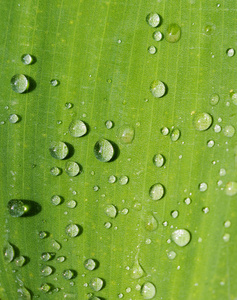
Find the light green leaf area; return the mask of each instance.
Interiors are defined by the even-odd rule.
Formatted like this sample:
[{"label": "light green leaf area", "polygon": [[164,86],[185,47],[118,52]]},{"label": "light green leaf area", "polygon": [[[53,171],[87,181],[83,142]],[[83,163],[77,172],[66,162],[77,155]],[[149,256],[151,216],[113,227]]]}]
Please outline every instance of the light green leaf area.
[{"label": "light green leaf area", "polygon": [[[0,58],[1,62],[0,109],[0,143],[1,147],[0,174],[0,221],[1,227],[0,244],[2,248],[0,259],[0,300],[29,299],[90,299],[93,295],[106,300],[127,299],[153,299],[174,300],[237,299],[236,273],[237,269],[236,234],[237,197],[235,183],[229,183],[227,195],[224,188],[228,182],[236,182],[237,146],[236,133],[228,137],[226,126],[231,125],[237,129],[237,106],[231,97],[237,88],[236,55],[227,56],[227,49],[237,49],[236,34],[236,2],[232,0],[219,1],[175,0],[168,1],[120,0],[65,0],[57,1],[3,0],[0,11]],[[18,93],[11,88],[11,79],[16,73],[30,77],[30,88],[24,93]],[[69,155],[64,159],[57,159],[50,154],[51,143],[61,141],[69,145]],[[19,217],[12,217],[7,206],[8,202],[15,199],[21,200],[26,211]],[[174,43],[167,41],[167,30],[170,24],[178,24],[181,28],[180,40]],[[160,24],[155,29],[146,22],[147,14],[157,12],[160,16]],[[194,115],[207,112],[212,118],[211,127],[209,115],[201,115],[204,123],[193,125]],[[33,64],[24,64],[20,58],[25,54],[33,55]],[[92,258],[97,264],[93,270],[85,268],[84,261]],[[215,105],[210,105],[212,94],[218,94],[221,100]],[[84,121],[72,129],[74,136],[69,132],[69,125],[76,120]],[[158,30],[164,35],[162,40],[156,41],[152,35]],[[46,252],[53,253],[49,261],[42,260],[41,255]],[[57,251],[52,244],[55,239],[61,245]],[[44,239],[40,238],[40,231],[48,233]],[[174,25],[173,40],[179,27]],[[63,256],[67,258],[62,263],[56,259]],[[152,93],[151,84],[159,84]],[[61,196],[54,201],[50,201],[53,195]],[[23,77],[21,84],[26,85]]]}]

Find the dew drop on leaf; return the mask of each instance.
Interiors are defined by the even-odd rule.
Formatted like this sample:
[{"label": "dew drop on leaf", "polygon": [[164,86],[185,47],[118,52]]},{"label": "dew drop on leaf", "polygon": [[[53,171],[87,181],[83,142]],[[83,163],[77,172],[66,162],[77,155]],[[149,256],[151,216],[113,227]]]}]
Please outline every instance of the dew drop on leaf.
[{"label": "dew drop on leaf", "polygon": [[43,283],[40,288],[42,292],[47,293],[50,291],[51,287],[48,283]]},{"label": "dew drop on leaf", "polygon": [[176,243],[175,244],[181,247],[185,246],[190,242],[191,238],[190,232],[188,230],[184,229],[177,229],[179,230],[175,230],[171,235],[172,240]]},{"label": "dew drop on leaf", "polygon": [[118,130],[118,135],[117,133],[120,142],[123,144],[131,144],[133,142],[135,134],[135,131],[133,127],[129,125],[122,125]]},{"label": "dew drop on leaf", "polygon": [[158,80],[154,80],[151,84],[150,86],[150,90],[153,96],[157,98],[163,97],[165,95],[166,91],[166,87],[164,83],[162,81]]},{"label": "dew drop on leaf", "polygon": [[155,31],[153,34],[153,39],[156,41],[161,41],[163,37],[163,34],[159,31]]},{"label": "dew drop on leaf", "polygon": [[11,80],[11,86],[14,92],[19,93],[23,93],[27,91],[29,87],[29,81],[25,75],[21,74],[17,74],[13,76]]},{"label": "dew drop on leaf", "polygon": [[228,125],[224,127],[223,132],[226,137],[233,137],[235,133],[235,129],[232,125]]},{"label": "dew drop on leaf", "polygon": [[14,259],[15,253],[13,246],[8,242],[6,242],[3,248],[3,252],[4,260],[8,263],[9,263]]},{"label": "dew drop on leaf", "polygon": [[87,132],[87,127],[85,123],[83,121],[79,120],[75,120],[71,122],[69,126],[69,134],[70,132],[71,136],[76,137],[80,137],[84,136]]},{"label": "dew drop on leaf", "polygon": [[28,210],[27,206],[24,205],[23,201],[15,199],[8,201],[8,208],[9,212],[12,217],[19,217],[23,216],[26,211]]},{"label": "dew drop on leaf", "polygon": [[17,291],[19,294],[19,299],[30,300],[32,299],[31,294],[29,290],[23,286],[21,286]]},{"label": "dew drop on leaf", "polygon": [[112,121],[111,120],[107,120],[105,123],[106,128],[109,129],[113,128],[114,125]]},{"label": "dew drop on leaf", "polygon": [[143,269],[138,260],[138,258],[135,258],[135,260],[131,269],[131,278],[136,279],[138,279],[144,276],[145,274],[144,270]]},{"label": "dew drop on leaf", "polygon": [[104,211],[107,216],[111,218],[115,218],[117,214],[117,210],[115,206],[111,204],[110,205],[106,205],[105,208],[105,210]]},{"label": "dew drop on leaf", "polygon": [[80,230],[78,226],[79,225],[74,224],[70,224],[66,226],[65,230],[66,234],[70,237],[75,237],[79,234]]},{"label": "dew drop on leaf", "polygon": [[59,81],[56,79],[52,79],[50,82],[51,86],[55,87],[59,85]]},{"label": "dew drop on leaf", "polygon": [[155,297],[156,293],[156,287],[150,282],[146,282],[142,285],[141,290],[141,294],[143,297],[143,299],[153,299]]},{"label": "dew drop on leaf", "polygon": [[23,54],[21,58],[21,60],[25,65],[29,65],[33,63],[33,57],[29,54]]},{"label": "dew drop on leaf", "polygon": [[220,99],[219,95],[215,93],[211,95],[210,100],[210,104],[213,106],[217,105]]},{"label": "dew drop on leaf", "polygon": [[52,244],[51,242],[52,247],[56,250],[60,250],[61,248],[60,242],[59,244],[56,240],[52,240]]},{"label": "dew drop on leaf", "polygon": [[129,180],[128,176],[124,175],[122,175],[119,179],[119,184],[122,185],[126,185],[127,184]]},{"label": "dew drop on leaf", "polygon": [[171,137],[171,141],[175,142],[176,141],[180,138],[181,133],[179,129],[178,128],[174,128],[171,132],[170,139]]},{"label": "dew drop on leaf", "polygon": [[151,12],[153,13],[149,13],[146,18],[146,20],[148,24],[149,25],[154,28],[158,26],[160,23],[160,16],[155,12]]},{"label": "dew drop on leaf", "polygon": [[160,167],[159,168],[163,166],[165,162],[165,157],[161,154],[156,154],[153,158],[153,162],[156,167]]},{"label": "dew drop on leaf", "polygon": [[113,158],[114,154],[114,149],[113,145],[107,140],[105,139],[101,139],[97,141],[94,147],[94,154],[97,159],[102,162],[108,162]]},{"label": "dew drop on leaf", "polygon": [[51,203],[56,206],[60,204],[62,202],[62,198],[58,195],[53,195],[51,198]]},{"label": "dew drop on leaf", "polygon": [[164,196],[165,190],[163,185],[159,183],[155,183],[157,184],[152,185],[149,191],[149,194],[152,199],[156,201],[157,200],[159,200]]},{"label": "dew drop on leaf", "polygon": [[73,161],[68,161],[67,163],[66,161],[65,168],[65,172],[69,175],[67,176],[74,177],[78,175],[80,171],[80,167],[78,163]]},{"label": "dew drop on leaf", "polygon": [[9,122],[13,124],[17,123],[18,121],[19,123],[20,117],[16,114],[11,114],[9,117]]},{"label": "dew drop on leaf", "polygon": [[158,223],[154,216],[150,213],[145,216],[144,217],[144,221],[145,229],[148,231],[153,231],[157,229],[158,225]]},{"label": "dew drop on leaf", "polygon": [[210,114],[203,112],[201,113],[196,113],[194,116],[193,121],[193,125],[196,130],[201,131],[207,130],[212,124],[212,116]]},{"label": "dew drop on leaf", "polygon": [[60,159],[61,160],[66,158],[69,152],[68,146],[63,142],[59,141],[60,142],[53,141],[50,145],[49,150],[52,157],[56,159]]},{"label": "dew drop on leaf", "polygon": [[71,208],[75,208],[77,204],[78,203],[74,200],[69,200],[71,201],[68,201],[66,205],[67,205],[67,207]]},{"label": "dew drop on leaf", "polygon": [[117,179],[116,176],[112,175],[110,177],[109,175],[108,182],[111,183],[115,183]]},{"label": "dew drop on leaf", "polygon": [[48,276],[52,274],[53,270],[50,266],[43,266],[41,269],[41,274],[44,276]]},{"label": "dew drop on leaf", "polygon": [[95,260],[91,259],[87,259],[86,261],[85,259],[84,266],[85,268],[90,271],[94,270],[96,268],[96,264]]},{"label": "dew drop on leaf", "polygon": [[176,252],[174,251],[169,251],[167,254],[168,258],[171,260],[173,260],[176,256]]},{"label": "dew drop on leaf", "polygon": [[92,279],[91,278],[90,284],[89,284],[92,290],[96,291],[100,291],[103,287],[104,283],[102,279],[97,277]]},{"label": "dew drop on leaf", "polygon": [[69,280],[73,278],[74,276],[74,272],[72,270],[68,269],[66,270],[64,270],[62,274],[64,279],[65,278],[67,280]]},{"label": "dew drop on leaf", "polygon": [[153,46],[149,46],[148,48],[148,52],[151,54],[155,54],[157,52],[157,48],[156,47],[152,45]]},{"label": "dew drop on leaf", "polygon": [[167,29],[165,33],[165,37],[166,41],[171,42],[169,43],[174,43],[179,41],[181,37],[181,29],[179,25],[175,23],[170,24],[167,28]]},{"label": "dew drop on leaf", "polygon": [[202,192],[206,191],[208,187],[206,183],[204,182],[203,182],[199,184],[199,190]]},{"label": "dew drop on leaf", "polygon": [[228,48],[230,49],[227,49],[226,53],[228,57],[233,57],[235,54],[235,50],[232,48]]},{"label": "dew drop on leaf", "polygon": [[55,176],[59,176],[61,173],[61,169],[55,166],[56,167],[52,167],[50,170],[51,175]]},{"label": "dew drop on leaf", "polygon": [[233,196],[237,194],[237,182],[231,181],[232,182],[228,182],[225,187],[225,194],[229,196]]},{"label": "dew drop on leaf", "polygon": [[60,256],[58,257],[57,257],[56,261],[60,263],[64,262],[66,259],[64,256]]},{"label": "dew drop on leaf", "polygon": [[22,256],[20,256],[16,258],[15,259],[15,263],[17,267],[21,267],[25,264],[26,260],[24,256],[20,255]]}]

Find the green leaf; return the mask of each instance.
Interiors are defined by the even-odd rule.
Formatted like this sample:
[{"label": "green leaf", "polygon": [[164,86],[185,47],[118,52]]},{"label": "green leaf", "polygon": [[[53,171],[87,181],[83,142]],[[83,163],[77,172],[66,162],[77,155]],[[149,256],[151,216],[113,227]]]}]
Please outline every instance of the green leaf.
[{"label": "green leaf", "polygon": [[[232,49],[236,49],[236,16],[235,1],[229,0],[220,2],[187,0],[157,1],[74,0],[54,1],[3,1],[0,6],[0,50],[1,64],[0,109],[1,178],[0,185],[0,213],[2,254],[0,258],[0,299],[88,299],[94,295],[102,299],[155,299],[237,299],[236,275],[236,189],[237,143],[235,130],[237,125],[236,86],[236,56]],[[6,259],[6,244],[11,246],[10,259]],[[89,259],[94,259],[93,270],[86,268]],[[22,266],[16,263],[19,256],[25,259]],[[60,200],[52,203],[51,198]],[[12,203],[17,204],[11,211]]]}]

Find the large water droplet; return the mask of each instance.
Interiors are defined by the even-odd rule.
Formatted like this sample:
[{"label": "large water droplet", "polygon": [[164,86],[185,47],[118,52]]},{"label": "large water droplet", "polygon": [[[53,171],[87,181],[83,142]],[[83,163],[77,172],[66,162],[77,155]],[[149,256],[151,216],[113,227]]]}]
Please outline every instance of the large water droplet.
[{"label": "large water droplet", "polygon": [[199,184],[199,190],[202,192],[206,191],[208,187],[206,183],[204,182],[203,182]]},{"label": "large water droplet", "polygon": [[94,154],[97,159],[102,162],[108,162],[113,158],[114,154],[114,149],[113,145],[107,140],[105,139],[101,139],[97,141],[94,147]]},{"label": "large water droplet", "polygon": [[135,135],[135,131],[133,127],[129,125],[124,125],[120,127],[118,131],[118,137],[121,143],[124,144],[131,144],[133,140]]},{"label": "large water droplet", "polygon": [[57,206],[58,205],[62,202],[62,198],[58,195],[53,195],[51,198],[51,202],[52,204]]},{"label": "large water droplet", "polygon": [[69,200],[71,201],[68,201],[66,205],[67,205],[67,207],[71,208],[75,208],[77,204],[78,203],[74,200]]},{"label": "large water droplet", "polygon": [[84,136],[87,132],[87,128],[86,124],[83,121],[79,120],[74,120],[74,122],[73,120],[69,126],[69,133],[74,137],[79,137]]},{"label": "large water droplet", "polygon": [[113,125],[114,127],[113,121],[109,120],[108,119],[105,123],[106,128],[109,129],[113,128]]},{"label": "large water droplet", "polygon": [[78,226],[79,225],[74,224],[70,224],[66,226],[65,230],[66,234],[70,237],[75,237],[79,234],[80,230]]},{"label": "large water droplet", "polygon": [[15,259],[15,263],[17,267],[21,267],[25,264],[26,260],[24,256],[20,255],[22,256],[20,256]]},{"label": "large water droplet", "polygon": [[19,294],[19,299],[30,300],[32,299],[31,294],[29,290],[23,286],[21,286],[17,291]]},{"label": "large water droplet", "polygon": [[150,282],[145,282],[147,283],[144,283],[141,289],[141,295],[142,295],[144,299],[153,299],[155,297],[156,293],[156,289],[154,285]]},{"label": "large water droplet", "polygon": [[148,48],[148,52],[151,54],[155,54],[157,52],[157,48],[156,47],[152,45],[153,46],[149,46]]},{"label": "large water droplet", "polygon": [[111,218],[115,218],[117,214],[117,210],[115,206],[111,204],[110,205],[106,205],[105,210],[104,210],[106,215]]},{"label": "large water droplet", "polygon": [[91,279],[90,283],[90,287],[95,291],[100,291],[103,287],[103,285],[104,283],[102,279],[97,277],[98,278],[95,278]]},{"label": "large water droplet", "polygon": [[237,194],[237,182],[231,181],[233,182],[228,182],[225,187],[225,194],[229,196],[233,196]]},{"label": "large water droplet", "polygon": [[109,175],[108,182],[111,183],[115,183],[117,179],[116,176],[112,175],[110,177]]},{"label": "large water droplet", "polygon": [[50,82],[51,86],[55,87],[59,85],[59,81],[56,79],[52,79]]},{"label": "large water droplet", "polygon": [[231,125],[227,125],[223,130],[224,135],[227,137],[233,137],[235,133],[235,128]]},{"label": "large water droplet", "polygon": [[61,174],[62,170],[59,168],[55,166],[56,167],[52,167],[50,170],[51,175],[55,176],[59,176]]},{"label": "large water droplet", "polygon": [[84,266],[85,268],[90,271],[94,270],[96,267],[96,261],[92,259],[87,259],[86,261],[85,259]]},{"label": "large water droplet", "polygon": [[74,277],[74,273],[73,270],[67,269],[68,270],[64,270],[62,274],[65,279],[68,280],[72,279]]},{"label": "large water droplet", "polygon": [[150,197],[154,200],[159,200],[164,196],[165,190],[163,185],[159,183],[157,183],[152,186],[151,187],[149,193]]},{"label": "large water droplet", "polygon": [[155,27],[157,27],[160,23],[160,16],[155,12],[151,12],[153,13],[148,14],[146,18],[146,20],[148,24],[149,25],[154,28]]},{"label": "large water droplet", "polygon": [[145,275],[144,271],[139,262],[137,257],[136,257],[132,268],[131,271],[131,277],[134,279],[138,279],[144,276]]},{"label": "large water droplet", "polygon": [[24,215],[24,214],[28,209],[28,208],[23,202],[23,201],[15,199],[8,201],[8,208],[9,212],[12,217],[20,217]]},{"label": "large water droplet", "polygon": [[52,246],[56,251],[57,249],[57,251],[61,249],[61,247],[60,242],[59,244],[56,240],[52,240]]},{"label": "large water droplet", "polygon": [[174,128],[171,132],[171,137],[170,135],[171,141],[175,142],[176,141],[180,138],[181,133],[179,129],[178,128]]},{"label": "large water droplet", "polygon": [[43,266],[41,269],[41,274],[44,276],[48,276],[52,274],[53,270],[50,266]]},{"label": "large water droplet", "polygon": [[127,184],[129,180],[128,176],[124,175],[122,175],[119,179],[119,184],[124,185],[126,185]]},{"label": "large water droplet", "polygon": [[166,87],[164,83],[162,81],[158,80],[154,80],[151,84],[150,86],[150,90],[153,96],[157,98],[159,98],[165,95],[166,91]]},{"label": "large water droplet", "polygon": [[56,261],[57,259],[57,262],[61,263],[65,261],[66,260],[65,256],[61,256],[57,257]]},{"label": "large water droplet", "polygon": [[165,161],[165,157],[161,154],[156,154],[153,158],[153,162],[156,167],[162,167],[164,165]]},{"label": "large water droplet", "polygon": [[191,238],[191,236],[188,230],[184,229],[177,229],[179,230],[175,230],[171,235],[172,240],[176,243],[175,244],[181,247],[185,246],[190,242]]},{"label": "large water droplet", "polygon": [[148,231],[153,231],[157,229],[158,225],[158,223],[154,216],[152,214],[148,214],[144,217],[145,229]]},{"label": "large water droplet", "polygon": [[19,123],[20,117],[16,114],[11,114],[9,117],[9,122],[13,124],[17,123],[18,121]]},{"label": "large water droplet", "polygon": [[5,244],[3,248],[3,252],[4,260],[9,263],[14,259],[15,253],[13,246],[8,242],[6,243]]},{"label": "large water droplet", "polygon": [[179,25],[175,23],[170,24],[167,28],[167,29],[165,33],[165,38],[168,42],[173,43],[174,43],[180,40],[181,36],[181,29]]},{"label": "large water droplet", "polygon": [[160,31],[156,31],[153,33],[153,37],[155,41],[161,41],[163,37],[162,33]]},{"label": "large water droplet", "polygon": [[212,116],[210,114],[203,112],[201,113],[196,113],[194,116],[193,121],[193,125],[196,130],[201,131],[207,130],[212,124]]},{"label": "large water droplet", "polygon": [[65,166],[65,171],[70,177],[74,177],[78,175],[80,171],[80,167],[78,163],[72,161],[68,161]]},{"label": "large water droplet", "polygon": [[15,91],[17,93],[23,93],[28,90],[29,86],[29,81],[25,75],[21,74],[17,74],[13,76],[11,80],[11,86],[14,92]]},{"label": "large water droplet", "polygon": [[21,60],[25,65],[29,65],[33,63],[33,57],[29,54],[24,54],[23,56],[22,54]]},{"label": "large water droplet", "polygon": [[59,159],[61,160],[66,158],[69,152],[68,146],[63,142],[60,141],[58,142],[55,141],[51,143],[50,146],[49,150],[52,157],[56,158],[54,159]]},{"label": "large water droplet", "polygon": [[230,49],[227,49],[226,53],[228,57],[233,57],[235,54],[235,50],[232,48],[228,48]]},{"label": "large water droplet", "polygon": [[48,261],[52,259],[55,255],[55,253],[53,253],[45,252],[41,254],[41,259],[44,261]]}]

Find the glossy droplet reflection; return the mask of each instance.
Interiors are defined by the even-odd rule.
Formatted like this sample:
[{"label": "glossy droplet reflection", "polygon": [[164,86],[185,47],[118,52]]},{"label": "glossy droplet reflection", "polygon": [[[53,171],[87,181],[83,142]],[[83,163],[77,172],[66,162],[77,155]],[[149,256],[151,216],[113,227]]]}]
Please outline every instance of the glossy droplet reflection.
[{"label": "glossy droplet reflection", "polygon": [[225,194],[229,196],[233,196],[237,194],[237,182],[231,181],[232,182],[228,182],[225,187]]},{"label": "glossy droplet reflection", "polygon": [[65,166],[65,172],[69,175],[67,176],[74,177],[78,175],[80,171],[80,167],[78,163],[77,162],[69,161],[68,161]]},{"label": "glossy droplet reflection", "polygon": [[118,136],[119,140],[122,144],[131,144],[133,140],[135,135],[135,131],[133,127],[129,125],[123,125],[119,128],[118,132]]},{"label": "glossy droplet reflection", "polygon": [[85,268],[90,271],[94,270],[96,268],[96,264],[95,260],[91,259],[87,259],[86,261],[85,259],[84,266]]},{"label": "glossy droplet reflection", "polygon": [[187,245],[190,241],[191,240],[191,236],[188,230],[184,229],[177,229],[179,230],[175,230],[171,235],[172,240],[176,243],[175,244],[181,247],[183,247]]},{"label": "glossy droplet reflection", "polygon": [[165,33],[165,38],[168,42],[173,43],[174,43],[180,40],[181,36],[181,29],[179,25],[175,23],[170,24],[167,28],[167,29]]},{"label": "glossy droplet reflection", "polygon": [[156,154],[153,158],[153,162],[155,166],[160,168],[161,167],[163,166],[165,162],[165,158],[164,157],[162,154]]},{"label": "glossy droplet reflection", "polygon": [[147,231],[153,231],[157,229],[158,225],[158,223],[154,216],[150,213],[151,214],[147,214],[144,218],[144,222],[145,228]]},{"label": "glossy droplet reflection", "polygon": [[4,259],[7,263],[11,263],[9,262],[13,261],[15,254],[15,252],[13,246],[8,242],[6,242],[3,248],[3,253]]},{"label": "glossy droplet reflection", "polygon": [[80,137],[84,136],[87,132],[87,127],[85,123],[83,121],[79,120],[75,120],[71,122],[69,126],[69,133],[74,137]]},{"label": "glossy droplet reflection", "polygon": [[203,112],[201,113],[196,113],[194,116],[193,121],[193,125],[196,130],[201,131],[207,130],[212,124],[212,116],[210,114]]},{"label": "glossy droplet reflection", "polygon": [[138,279],[144,276],[145,274],[145,273],[142,267],[139,262],[137,257],[136,257],[133,265],[131,271],[131,278],[136,279]]},{"label": "glossy droplet reflection", "polygon": [[164,83],[162,81],[158,80],[154,80],[151,84],[150,86],[150,90],[153,96],[157,98],[160,98],[164,96],[166,92],[166,87]]},{"label": "glossy droplet reflection", "polygon": [[101,139],[97,141],[94,147],[94,154],[97,159],[102,162],[108,162],[113,158],[114,154],[114,150],[113,146],[108,140],[104,139]]},{"label": "glossy droplet reflection", "polygon": [[117,214],[117,210],[115,206],[111,204],[110,205],[106,205],[104,211],[107,216],[111,218],[115,218]]},{"label": "glossy droplet reflection", "polygon": [[29,87],[29,81],[25,75],[21,74],[17,74],[13,76],[11,80],[11,86],[14,92],[19,93],[23,93],[27,91]]},{"label": "glossy droplet reflection", "polygon": [[154,285],[150,282],[145,282],[147,283],[144,283],[141,289],[141,294],[143,297],[143,299],[153,299],[155,297],[156,293],[156,289]]},{"label": "glossy droplet reflection", "polygon": [[97,277],[98,278],[95,278],[91,279],[90,284],[89,284],[92,290],[96,291],[100,291],[103,287],[104,283],[102,279]]},{"label": "glossy droplet reflection", "polygon": [[70,224],[68,225],[67,225],[65,229],[65,233],[70,237],[75,237],[79,234],[80,230],[78,226],[79,225],[74,224]]},{"label": "glossy droplet reflection", "polygon": [[232,125],[228,125],[224,127],[223,132],[226,137],[233,137],[235,133],[235,129]]},{"label": "glossy droplet reflection", "polygon": [[20,117],[16,114],[11,114],[9,117],[9,122],[13,124],[17,123],[18,121],[19,123]]},{"label": "glossy droplet reflection", "polygon": [[12,217],[20,217],[24,215],[28,210],[29,208],[25,205],[23,201],[15,199],[8,201],[8,208],[9,212]]},{"label": "glossy droplet reflection", "polygon": [[62,274],[64,279],[69,280],[73,278],[74,276],[74,272],[72,270],[68,269],[66,270],[64,270]]},{"label": "glossy droplet reflection", "polygon": [[159,200],[164,196],[165,190],[163,185],[159,183],[157,183],[152,186],[151,187],[149,193],[150,197],[154,200]]},{"label": "glossy droplet reflection", "polygon": [[155,27],[157,27],[160,23],[160,16],[155,12],[151,12],[153,13],[148,14],[146,18],[146,20],[148,24],[149,25],[154,28]]},{"label": "glossy droplet reflection", "polygon": [[29,54],[24,54],[23,56],[22,54],[21,60],[25,65],[29,65],[33,63],[33,57]]},{"label": "glossy droplet reflection", "polygon": [[68,146],[63,142],[59,141],[59,142],[54,141],[52,142],[51,143],[49,149],[51,156],[56,159],[60,159],[61,160],[66,158],[69,152]]}]

